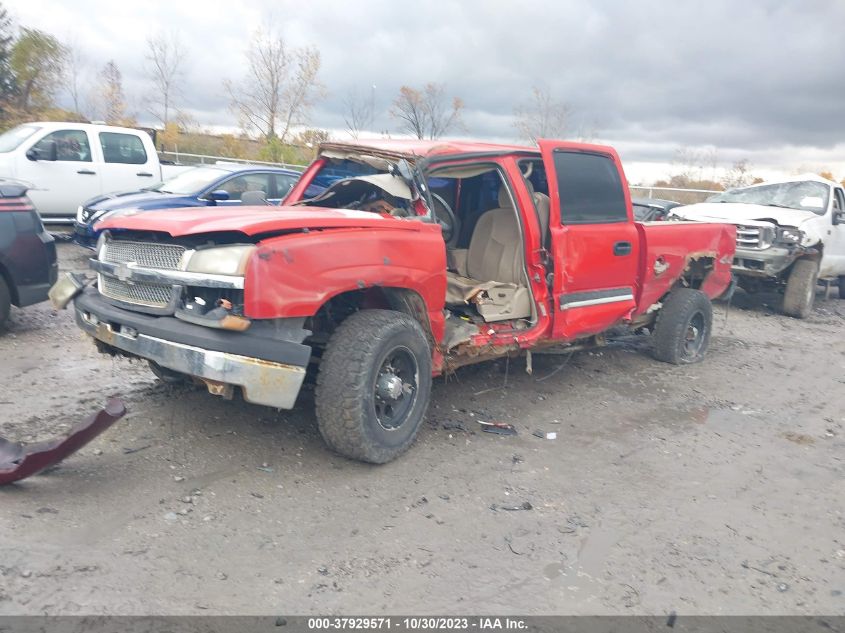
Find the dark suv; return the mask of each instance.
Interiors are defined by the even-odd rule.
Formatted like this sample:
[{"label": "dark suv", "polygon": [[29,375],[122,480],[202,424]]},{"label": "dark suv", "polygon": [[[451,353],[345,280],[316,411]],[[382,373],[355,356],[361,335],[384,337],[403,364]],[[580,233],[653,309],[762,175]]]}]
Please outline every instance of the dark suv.
[{"label": "dark suv", "polygon": [[46,300],[48,291],[57,278],[58,268],[54,238],[46,231],[36,210],[27,195],[28,186],[12,181],[0,179],[0,330],[4,327],[12,305],[23,307]]}]

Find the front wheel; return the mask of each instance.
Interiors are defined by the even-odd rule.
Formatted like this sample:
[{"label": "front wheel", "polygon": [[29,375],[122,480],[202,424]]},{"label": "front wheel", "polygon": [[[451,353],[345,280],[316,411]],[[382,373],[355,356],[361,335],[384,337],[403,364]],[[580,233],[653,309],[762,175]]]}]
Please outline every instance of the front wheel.
[{"label": "front wheel", "polygon": [[407,449],[415,439],[427,407],[431,389],[431,353],[425,334],[417,321],[402,313],[385,310],[364,310],[351,315],[336,330],[330,339],[321,360],[315,397],[318,426],[322,436],[331,449],[345,456],[366,462],[379,464],[391,461]]},{"label": "front wheel", "polygon": [[815,296],[819,268],[817,262],[809,259],[799,259],[794,263],[787,280],[783,301],[783,314],[797,318],[805,318],[812,312]]},{"label": "front wheel", "polygon": [[663,306],[657,318],[654,333],[654,355],[658,360],[674,364],[689,364],[702,360],[708,348],[712,327],[712,305],[707,296],[699,290],[687,288],[679,288],[672,291],[663,302]]}]

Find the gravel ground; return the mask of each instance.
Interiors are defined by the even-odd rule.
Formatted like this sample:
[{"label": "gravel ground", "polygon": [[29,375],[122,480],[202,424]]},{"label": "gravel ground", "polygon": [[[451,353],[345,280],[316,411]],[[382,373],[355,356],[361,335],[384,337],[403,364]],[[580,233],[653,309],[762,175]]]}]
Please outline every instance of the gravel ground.
[{"label": "gravel ground", "polygon": [[[75,327],[69,312],[56,313],[45,304],[13,313],[8,332],[0,338],[0,436],[29,441],[63,432],[113,394],[124,398],[130,414],[86,448],[48,473],[0,490],[0,614],[239,614],[306,613],[735,614],[845,614],[845,536],[843,466],[845,439],[845,301],[819,299],[813,316],[801,322],[776,314],[777,297],[740,295],[730,310],[717,305],[710,354],[704,363],[682,368],[650,359],[648,337],[631,337],[600,350],[566,357],[534,356],[534,375],[526,375],[522,359],[469,367],[436,384],[427,420],[413,449],[397,461],[379,468],[352,462],[327,452],[315,427],[312,393],[303,393],[294,411],[278,412],[237,401],[226,402],[194,388],[171,389],[155,380],[144,364],[103,358]],[[58,248],[63,269],[83,269],[87,253],[66,243]],[[479,419],[513,423],[520,434],[509,438],[480,432]],[[555,440],[536,437],[534,431],[558,433]]]}]

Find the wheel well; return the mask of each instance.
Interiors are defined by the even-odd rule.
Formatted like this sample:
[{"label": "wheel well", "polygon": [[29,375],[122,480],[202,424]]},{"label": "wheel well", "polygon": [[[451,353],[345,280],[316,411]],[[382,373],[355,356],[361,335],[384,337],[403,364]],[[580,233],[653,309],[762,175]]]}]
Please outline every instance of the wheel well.
[{"label": "wheel well", "polygon": [[10,299],[11,303],[15,305],[19,304],[19,299],[16,286],[13,281],[7,269],[0,263],[0,276],[4,280],[9,291]]},{"label": "wheel well", "polygon": [[306,326],[314,332],[312,336],[313,342],[318,342],[323,338],[327,339],[337,326],[352,314],[361,310],[372,309],[389,309],[409,315],[420,323],[433,350],[434,340],[424,299],[415,291],[409,289],[377,286],[347,291],[334,296],[324,303]]}]

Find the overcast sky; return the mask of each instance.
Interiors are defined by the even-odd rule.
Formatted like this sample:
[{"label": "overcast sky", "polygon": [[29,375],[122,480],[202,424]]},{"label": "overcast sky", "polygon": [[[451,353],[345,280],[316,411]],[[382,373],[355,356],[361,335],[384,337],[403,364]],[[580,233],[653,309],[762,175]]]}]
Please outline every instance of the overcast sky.
[{"label": "overcast sky", "polygon": [[206,1],[4,0],[18,24],[42,29],[74,44],[94,73],[109,59],[114,59],[123,74],[126,92],[140,121],[149,119],[139,104],[147,86],[143,71],[146,37],[160,30],[177,30],[187,50],[184,106],[204,126],[235,126],[221,82],[242,77],[248,40],[256,28],[272,22],[292,46],[315,45],[322,54],[321,80],[329,94],[313,112],[313,126],[344,132],[343,98],[350,90],[375,91],[378,130],[398,131],[386,112],[400,86],[439,82],[466,103],[464,136],[494,140],[514,140],[513,107],[529,96],[532,85],[542,85],[573,107],[573,127],[595,128],[596,139],[618,147],[632,183],[667,176],[676,150],[683,147],[715,147],[721,165],[747,157],[755,172],[766,176],[803,169],[832,169],[836,178],[845,178],[845,0],[756,1],[533,1],[468,0],[417,2],[394,0],[243,1],[239,3]]}]

